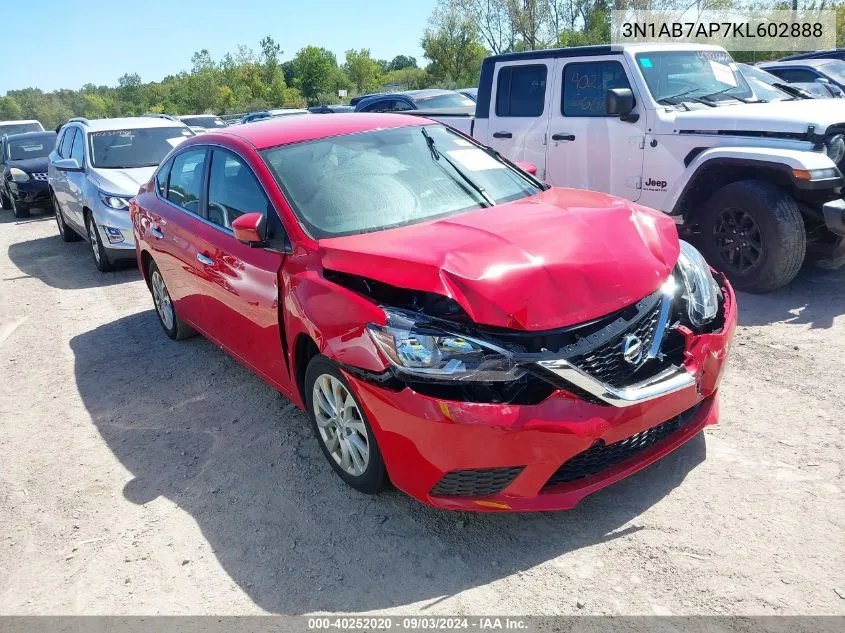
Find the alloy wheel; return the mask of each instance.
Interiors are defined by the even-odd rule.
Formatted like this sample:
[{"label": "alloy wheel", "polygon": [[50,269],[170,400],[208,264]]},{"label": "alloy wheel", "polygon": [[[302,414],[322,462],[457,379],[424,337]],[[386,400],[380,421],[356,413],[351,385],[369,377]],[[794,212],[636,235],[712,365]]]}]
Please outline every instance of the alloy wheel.
[{"label": "alloy wheel", "polygon": [[99,244],[99,240],[96,229],[93,219],[89,219],[88,224],[89,239],[93,252],[96,263],[100,266],[101,258]]},{"label": "alloy wheel", "polygon": [[152,293],[156,310],[163,324],[167,330],[172,330],[174,326],[175,321],[172,302],[166,287],[159,271],[155,270],[152,275],[151,279]]},{"label": "alloy wheel", "polygon": [[335,377],[328,374],[321,374],[314,383],[312,402],[317,425],[321,439],[330,455],[343,471],[353,476],[361,476],[367,470],[370,453],[368,433],[361,413],[356,402],[344,384]]},{"label": "alloy wheel", "polygon": [[761,262],[764,251],[761,231],[758,224],[750,214],[740,208],[726,208],[721,212],[713,229],[713,235],[719,256],[728,268],[744,275],[757,266]]}]

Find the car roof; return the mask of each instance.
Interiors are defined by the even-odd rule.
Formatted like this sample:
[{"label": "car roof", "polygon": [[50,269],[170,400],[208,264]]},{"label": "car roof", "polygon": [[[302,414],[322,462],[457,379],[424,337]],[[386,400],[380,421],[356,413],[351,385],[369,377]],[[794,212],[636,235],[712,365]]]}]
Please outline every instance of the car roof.
[{"label": "car roof", "polygon": [[89,131],[104,131],[126,129],[153,128],[162,127],[180,127],[181,122],[163,118],[155,117],[123,117],[121,118],[93,119],[87,121],[79,119],[72,119],[69,123],[80,123],[86,127]]},{"label": "car roof", "polygon": [[255,122],[248,125],[223,128],[200,137],[209,140],[215,135],[236,137],[245,140],[258,150],[292,143],[383,129],[422,125],[433,122],[422,117],[398,114],[372,113],[338,113],[332,116],[292,117],[279,117]]},{"label": "car roof", "polygon": [[802,59],[767,62],[763,62],[758,65],[763,68],[772,67],[793,67],[797,66],[810,67],[820,67],[833,62],[840,62],[843,60],[833,59]]},{"label": "car roof", "polygon": [[654,43],[632,43],[630,44],[595,45],[551,49],[533,50],[529,51],[504,53],[487,57],[484,61],[485,63],[514,60],[529,59],[540,59],[606,55],[621,55],[624,51],[639,52],[690,51],[700,50],[725,52],[723,48],[715,45],[692,44]]},{"label": "car roof", "polygon": [[0,125],[15,124],[30,124],[35,123],[40,124],[40,121],[36,120],[0,120]]}]

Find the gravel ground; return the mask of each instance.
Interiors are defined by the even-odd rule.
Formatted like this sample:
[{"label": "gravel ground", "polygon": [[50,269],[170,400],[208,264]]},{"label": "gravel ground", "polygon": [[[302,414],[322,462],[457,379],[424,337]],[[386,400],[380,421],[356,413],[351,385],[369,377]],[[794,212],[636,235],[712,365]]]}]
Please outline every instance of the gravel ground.
[{"label": "gravel ground", "polygon": [[431,510],[395,491],[372,499],[349,490],[326,466],[302,412],[201,337],[173,343],[160,331],[147,290],[134,267],[103,275],[95,272],[86,243],[63,244],[51,216],[17,222],[3,212],[0,227],[0,614],[215,614],[343,612],[454,614],[845,614],[845,501],[843,497],[843,397],[845,386],[845,273],[806,269],[789,289],[765,296],[740,295],[741,325],[723,385],[721,422],[648,470],[586,499],[574,511],[527,515],[470,515]]}]

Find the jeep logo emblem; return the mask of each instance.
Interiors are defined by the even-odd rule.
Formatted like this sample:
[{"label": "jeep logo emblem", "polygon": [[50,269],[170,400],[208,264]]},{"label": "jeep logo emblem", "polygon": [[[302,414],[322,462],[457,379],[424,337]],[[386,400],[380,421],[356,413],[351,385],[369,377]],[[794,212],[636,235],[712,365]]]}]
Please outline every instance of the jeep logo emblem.
[{"label": "jeep logo emblem", "polygon": [[667,185],[667,181],[661,180],[656,180],[652,178],[648,178],[648,179],[645,183],[645,187],[653,189],[656,189],[660,190],[665,189]]},{"label": "jeep logo emblem", "polygon": [[626,362],[633,365],[638,365],[642,359],[643,355],[643,345],[641,339],[634,335],[627,335],[623,340],[622,351],[623,357]]}]

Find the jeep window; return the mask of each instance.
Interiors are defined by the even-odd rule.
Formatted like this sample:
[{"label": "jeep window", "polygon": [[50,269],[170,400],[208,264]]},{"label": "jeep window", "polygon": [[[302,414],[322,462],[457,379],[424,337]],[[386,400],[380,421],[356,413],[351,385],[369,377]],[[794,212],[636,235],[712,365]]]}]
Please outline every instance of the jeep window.
[{"label": "jeep window", "polygon": [[637,53],[636,58],[638,66],[655,101],[665,105],[676,105],[686,102],[702,102],[712,105],[747,100],[755,100],[755,96],[733,60],[726,52],[709,50],[691,51],[660,51]]},{"label": "jeep window", "polygon": [[623,66],[617,61],[598,61],[570,63],[565,66],[563,75],[561,113],[566,116],[589,117],[600,117],[607,116],[605,100],[607,90],[615,88],[631,88]]},{"label": "jeep window", "polygon": [[441,125],[431,124],[350,134],[270,148],[260,153],[287,197],[299,221],[310,235],[318,239],[364,233],[422,222],[484,207],[490,203],[499,204],[531,196],[542,191],[536,184],[471,141]]},{"label": "jeep window", "polygon": [[125,169],[157,166],[167,154],[171,150],[193,134],[187,127],[152,127],[148,128],[96,131],[89,133],[91,162],[94,167],[103,168]]},{"label": "jeep window", "polygon": [[13,161],[47,157],[54,147],[55,143],[55,134],[50,134],[42,137],[29,138],[25,139],[9,139],[6,145],[6,158]]},{"label": "jeep window", "polygon": [[496,101],[496,115],[500,117],[538,117],[543,115],[546,89],[547,69],[546,65],[520,65],[516,66],[504,66],[499,71],[497,82]]}]

